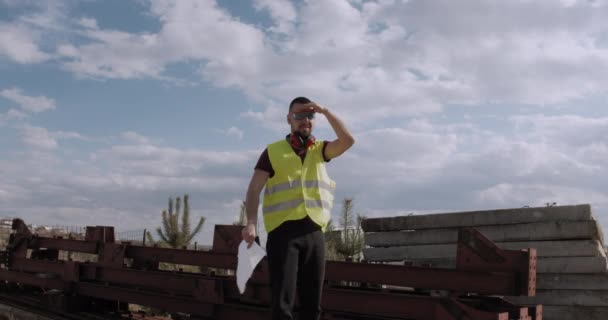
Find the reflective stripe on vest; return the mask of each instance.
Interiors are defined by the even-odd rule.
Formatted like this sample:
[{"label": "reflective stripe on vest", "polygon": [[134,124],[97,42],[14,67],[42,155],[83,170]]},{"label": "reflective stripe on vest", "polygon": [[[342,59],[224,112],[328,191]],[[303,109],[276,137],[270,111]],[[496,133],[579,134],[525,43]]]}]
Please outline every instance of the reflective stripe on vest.
[{"label": "reflective stripe on vest", "polygon": [[[301,178],[293,181],[275,185],[269,187],[265,189],[265,195],[271,195],[278,192],[285,191],[298,188],[302,186]],[[331,184],[321,181],[317,181],[314,180],[310,181],[304,181],[304,188],[316,188],[323,189],[329,191],[333,196],[334,190]]]},{"label": "reflective stripe on vest", "polygon": [[304,202],[307,208],[320,208],[324,209],[331,210],[332,206],[331,202],[322,200],[308,200],[298,199],[296,200],[292,200],[283,202],[273,205],[268,206],[264,208],[264,214],[268,214],[284,210],[292,209],[296,208]]}]

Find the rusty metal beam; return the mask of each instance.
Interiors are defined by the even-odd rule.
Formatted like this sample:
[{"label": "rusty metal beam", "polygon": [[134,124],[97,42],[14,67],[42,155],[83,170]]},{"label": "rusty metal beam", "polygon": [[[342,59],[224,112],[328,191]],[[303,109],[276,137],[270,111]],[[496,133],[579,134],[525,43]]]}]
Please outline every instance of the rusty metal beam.
[{"label": "rusty metal beam", "polygon": [[14,283],[18,283],[31,286],[43,288],[56,289],[64,290],[70,288],[70,284],[61,279],[57,278],[47,278],[42,275],[38,275],[25,273],[21,272],[4,270],[0,270],[0,280],[9,282]]},{"label": "rusty metal beam", "polygon": [[514,281],[515,277],[511,272],[496,273],[480,271],[466,271],[451,269],[412,267],[378,264],[359,264],[344,262],[327,262],[326,267],[326,279],[332,281],[349,281],[398,286],[452,291],[462,293],[496,294],[515,295],[520,294],[515,290]]},{"label": "rusty metal beam", "polygon": [[127,302],[132,303],[151,306],[170,312],[182,312],[202,316],[210,317],[214,315],[214,305],[206,303],[185,297],[165,294],[152,293],[140,290],[114,287],[84,282],[80,282],[74,285],[73,290],[76,294],[91,297],[108,300]]},{"label": "rusty metal beam", "polygon": [[237,259],[236,255],[228,253],[215,253],[207,251],[199,251],[178,249],[151,247],[147,247],[131,245],[127,245],[125,253],[125,257],[141,260],[151,260],[161,262],[199,266],[203,266],[215,268],[236,269],[237,263]]},{"label": "rusty metal beam", "polygon": [[199,274],[189,274],[157,271],[153,272],[147,272],[125,268],[120,268],[103,266],[97,263],[74,263],[77,269],[62,261],[49,261],[22,259],[17,259],[14,264],[14,269],[29,273],[40,274],[64,280],[73,274],[80,277],[72,281],[93,281],[118,285],[137,286],[159,292],[172,292],[179,295],[191,295],[200,301],[206,301],[212,303],[223,303],[222,284],[216,279],[204,277]]},{"label": "rusty metal beam", "polygon": [[69,239],[57,239],[34,236],[28,244],[29,249],[45,248],[50,249],[68,251],[93,254],[98,254],[98,242]]},{"label": "rusty metal beam", "polygon": [[[373,264],[359,264],[344,262],[326,262],[326,281],[348,281],[372,284],[400,286],[440,290],[445,290],[462,293],[516,295],[520,293],[515,290],[514,274],[465,271],[446,269],[439,269]],[[51,272],[64,275],[64,262],[23,259],[14,259],[11,264],[11,268],[31,272]],[[125,273],[121,278],[128,282],[133,277],[144,277],[147,273],[122,268],[118,270],[111,268],[102,268],[104,264],[96,263],[78,263],[81,267],[81,273],[86,274],[93,268],[102,272],[111,272],[115,275]],[[204,262],[214,261],[208,264],[202,262],[198,265],[233,269],[232,264],[235,257],[217,253],[205,252],[198,252]],[[265,283],[267,278],[267,265],[264,259],[251,281]],[[137,257],[145,257],[145,252],[153,252],[164,249],[156,248],[143,248],[142,252],[135,250]],[[167,255],[174,253],[178,255],[172,258],[185,254],[180,250],[171,251]],[[143,283],[158,283],[153,280],[149,281],[142,278]],[[221,258],[225,258],[229,263],[222,262]],[[180,261],[179,257],[173,261]],[[217,255],[218,259],[214,259]]]},{"label": "rusty metal beam", "polygon": [[478,231],[472,228],[463,228],[459,230],[457,249],[456,268],[457,270],[508,272],[516,276],[513,282],[514,288],[518,295],[534,296],[536,291],[536,278],[537,256],[535,249],[519,250],[505,250],[500,248],[484,236]]}]

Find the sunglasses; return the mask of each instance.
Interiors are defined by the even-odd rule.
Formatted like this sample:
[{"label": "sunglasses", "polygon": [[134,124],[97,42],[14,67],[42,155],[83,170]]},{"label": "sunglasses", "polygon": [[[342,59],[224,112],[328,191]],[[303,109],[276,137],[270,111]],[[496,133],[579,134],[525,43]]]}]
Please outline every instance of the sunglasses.
[{"label": "sunglasses", "polygon": [[292,113],[292,118],[295,120],[303,120],[307,117],[310,121],[311,120],[315,118],[315,113],[313,112],[302,112],[298,113]]}]

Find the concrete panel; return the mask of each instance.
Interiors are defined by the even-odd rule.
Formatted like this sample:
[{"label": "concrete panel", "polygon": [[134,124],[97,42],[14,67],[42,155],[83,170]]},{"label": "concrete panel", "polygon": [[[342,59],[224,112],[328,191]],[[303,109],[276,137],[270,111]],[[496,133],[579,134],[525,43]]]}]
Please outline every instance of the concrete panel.
[{"label": "concrete panel", "polygon": [[505,297],[506,300],[518,304],[541,304],[544,306],[575,306],[598,307],[608,307],[608,291],[575,290],[552,290],[546,291],[542,290],[538,290],[535,297]]},{"label": "concrete panel", "polygon": [[[497,225],[476,227],[484,236],[495,242],[513,242],[536,241],[567,240],[597,240],[603,243],[603,240],[601,228],[596,221],[592,220],[586,221],[554,221],[507,225]],[[450,229],[434,229],[410,231],[365,233],[365,242],[367,246],[376,247],[386,247],[410,245],[441,244],[452,244],[457,242],[458,234],[458,229],[454,228]]]},{"label": "concrete panel", "polygon": [[538,258],[537,273],[556,273],[589,274],[604,273],[608,272],[606,257],[568,257],[546,258]]},{"label": "concrete panel", "polygon": [[[595,274],[608,272],[606,257],[554,257],[544,258],[540,257],[537,261],[537,274],[549,273],[570,274]],[[414,266],[427,266],[439,268],[455,268],[456,264],[455,259],[450,258],[426,259],[418,259],[406,260],[410,262],[405,262],[402,260],[393,258],[389,258],[385,260],[371,260],[369,261],[388,262],[396,262],[400,264],[412,262]]]},{"label": "concrete panel", "polygon": [[608,291],[608,273],[604,274],[541,274],[537,275],[537,288],[546,290],[553,289],[584,290],[604,290]]},{"label": "concrete panel", "polygon": [[528,223],[546,221],[572,221],[591,220],[593,219],[590,206],[587,203],[582,205],[507,209],[478,211],[460,212],[405,216],[378,218],[370,218],[363,221],[362,226],[363,230],[367,232],[410,230],[475,226]]},{"label": "concrete panel", "polygon": [[608,307],[585,307],[563,306],[543,306],[543,320],[604,320],[608,319]]},{"label": "concrete panel", "polygon": [[[496,243],[497,247],[510,250],[517,250],[531,248],[536,248],[538,257],[599,256],[606,256],[598,240],[581,240],[579,241],[549,241],[527,242],[506,242]],[[370,248],[364,249],[364,256],[370,260],[386,260],[391,257],[402,260],[415,259],[452,258],[456,258],[457,247],[456,244],[438,244],[434,245],[400,246],[381,248]]]}]

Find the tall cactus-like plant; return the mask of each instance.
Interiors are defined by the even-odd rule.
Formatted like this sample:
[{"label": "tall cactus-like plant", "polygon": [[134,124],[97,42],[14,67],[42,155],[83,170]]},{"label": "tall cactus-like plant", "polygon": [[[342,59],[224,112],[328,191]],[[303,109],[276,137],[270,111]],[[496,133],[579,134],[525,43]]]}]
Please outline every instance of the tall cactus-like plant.
[{"label": "tall cactus-like plant", "polygon": [[341,231],[337,230],[334,226],[333,220],[330,220],[326,228],[324,233],[325,243],[325,256],[326,260],[335,261],[339,260],[340,256],[337,251],[337,247],[339,243],[341,236]]},{"label": "tall cactus-like plant", "polygon": [[[175,203],[175,212],[174,209],[173,200],[170,196],[168,204],[168,210],[162,210],[162,227],[157,227],[156,232],[160,239],[161,245],[173,248],[180,248],[187,247],[195,236],[200,232],[205,221],[205,217],[200,217],[200,218],[195,228],[191,232],[190,217],[190,209],[188,196],[187,194],[183,197],[184,202],[183,211],[181,205],[181,201],[180,197],[177,197]],[[146,233],[149,242],[156,243],[149,231]],[[181,216],[181,226],[179,225],[180,217],[180,209],[182,211]]]},{"label": "tall cactus-like plant", "polygon": [[237,221],[233,222],[233,225],[238,226],[246,226],[247,222],[246,206],[246,202],[244,201],[242,201],[240,205],[240,210],[239,217]]},{"label": "tall cactus-like plant", "polygon": [[357,261],[361,258],[361,254],[364,247],[364,233],[360,226],[364,217],[353,212],[354,203],[352,198],[345,198],[343,201],[343,206],[340,224],[340,232],[333,231],[328,240],[331,241],[330,248],[334,250],[337,255],[342,257],[343,260],[348,260]]}]

